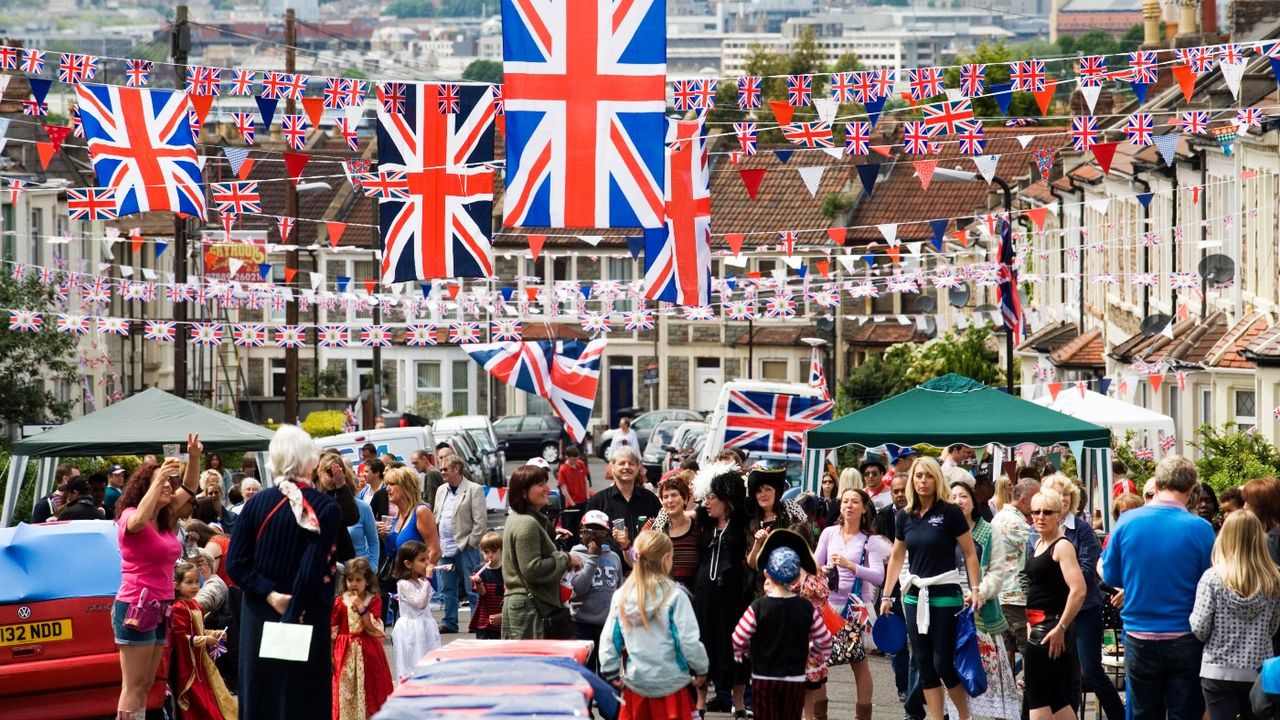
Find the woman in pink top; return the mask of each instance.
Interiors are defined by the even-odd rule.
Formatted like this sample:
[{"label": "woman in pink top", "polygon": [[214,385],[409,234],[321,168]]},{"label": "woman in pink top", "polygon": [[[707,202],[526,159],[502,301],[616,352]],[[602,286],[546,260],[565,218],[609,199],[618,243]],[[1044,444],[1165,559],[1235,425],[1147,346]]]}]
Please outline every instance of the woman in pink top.
[{"label": "woman in pink top", "polygon": [[[887,539],[873,533],[873,521],[876,511],[866,491],[856,488],[847,488],[841,493],[839,522],[824,529],[820,536],[815,553],[816,562],[827,571],[834,567],[838,573],[838,584],[827,600],[838,611],[842,611],[857,585],[858,599],[869,608],[874,608],[885,577],[885,569],[892,547]],[[850,664],[854,674],[857,694],[856,720],[870,720],[872,704],[872,677],[864,655],[859,651],[854,654]]]},{"label": "woman in pink top", "polygon": [[[173,568],[182,550],[176,535],[177,518],[188,513],[198,480],[198,466],[192,462],[184,479],[181,461],[168,457],[162,465],[147,463],[141,466],[127,482],[116,505],[118,535],[122,562],[121,585],[113,605],[112,622],[122,670],[122,685],[116,720],[141,720],[145,717],[147,696],[165,650],[168,632],[166,619],[151,628],[130,627],[126,616],[130,608],[141,600],[155,600],[167,605],[174,600]],[[191,436],[188,445],[190,455],[197,458],[202,450],[197,437]]]}]

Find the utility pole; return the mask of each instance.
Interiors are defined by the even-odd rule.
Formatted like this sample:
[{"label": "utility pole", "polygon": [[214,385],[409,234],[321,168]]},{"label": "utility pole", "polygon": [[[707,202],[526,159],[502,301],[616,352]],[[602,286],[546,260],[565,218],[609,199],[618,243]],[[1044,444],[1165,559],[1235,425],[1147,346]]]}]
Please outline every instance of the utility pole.
[{"label": "utility pole", "polygon": [[[186,399],[188,395],[187,348],[189,332],[186,302],[174,302],[173,307],[176,335],[174,345],[174,393],[179,397]],[[171,37],[171,53],[175,67],[175,87],[181,89],[185,81],[190,43],[187,5],[179,5],[176,9],[174,24]],[[174,274],[176,283],[183,284],[188,281],[188,253],[187,222],[181,215],[175,214],[174,227]],[[194,139],[199,145],[199,137]]]},{"label": "utility pole", "polygon": [[[372,351],[372,360],[373,364],[372,373],[372,397],[374,405],[374,420],[376,428],[377,418],[382,415],[383,404],[382,395],[382,353],[380,344],[374,344]],[[373,324],[381,329],[382,317],[379,295],[381,291],[380,279],[381,275],[381,263],[375,263],[375,271],[377,275],[374,286],[375,292],[372,302]],[[373,216],[376,228],[379,218],[380,204],[378,199],[374,198],[370,200],[373,206]],[[373,230],[376,246],[378,230]]]},{"label": "utility pole", "polygon": [[[297,297],[299,260],[297,243],[302,233],[296,222],[298,213],[296,183],[291,179],[285,186],[285,215],[295,221],[292,244],[286,254],[286,275],[293,280],[288,283],[292,296],[286,306],[286,324],[296,326],[299,322]],[[298,424],[299,366],[299,353],[297,348],[290,346],[285,349],[285,376],[284,423]],[[291,74],[296,73],[296,29],[294,8],[287,8],[285,14],[285,72]],[[290,94],[286,99],[286,114],[296,114],[296,102]]]}]

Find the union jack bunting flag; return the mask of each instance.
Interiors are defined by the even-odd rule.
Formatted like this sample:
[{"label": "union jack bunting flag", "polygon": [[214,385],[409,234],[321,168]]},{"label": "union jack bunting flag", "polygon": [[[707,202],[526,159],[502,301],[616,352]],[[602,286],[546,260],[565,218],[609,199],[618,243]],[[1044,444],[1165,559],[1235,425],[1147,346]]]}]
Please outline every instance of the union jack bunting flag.
[{"label": "union jack bunting flag", "polygon": [[261,91],[258,95],[265,99],[273,99],[277,100],[281,99],[285,96],[287,79],[290,77],[284,73],[275,71],[265,71]]},{"label": "union jack bunting flag", "polygon": [[933,133],[924,121],[908,121],[903,124],[903,149],[905,154],[914,155],[924,155],[932,153],[933,147],[931,140]]},{"label": "union jack bunting flag", "polygon": [[1083,152],[1088,150],[1096,143],[1099,132],[1096,118],[1092,116],[1072,116],[1071,135],[1074,149],[1078,152]]},{"label": "union jack bunting flag", "polygon": [[307,130],[310,128],[305,115],[285,115],[281,116],[281,131],[289,147],[295,151],[301,151],[305,146]]},{"label": "union jack bunting flag", "polygon": [[607,334],[612,331],[612,318],[610,314],[606,312],[587,312],[581,315],[580,324],[584,332],[592,335]]},{"label": "union jack bunting flag", "polygon": [[864,104],[875,101],[879,96],[876,81],[877,71],[856,71],[852,73],[851,83],[852,101],[857,103]]},{"label": "union jack bunting flag", "polygon": [[193,65],[187,67],[186,82],[186,91],[192,95],[211,96],[221,95],[221,68]]},{"label": "union jack bunting flag", "polygon": [[762,89],[761,78],[757,76],[741,76],[737,78],[738,100],[739,108],[744,111],[761,108]]},{"label": "union jack bunting flag", "polygon": [[388,83],[378,83],[377,88],[377,98],[383,113],[388,114],[401,114],[405,113],[406,84],[394,82]]},{"label": "union jack bunting flag", "polygon": [[85,282],[81,287],[81,292],[82,302],[87,305],[104,305],[110,302],[110,289],[106,278],[100,276],[93,278],[92,282]]},{"label": "union jack bunting flag", "polygon": [[509,319],[493,320],[491,326],[491,336],[493,340],[498,342],[519,341],[523,339],[523,326],[521,321]]},{"label": "union jack bunting flag", "polygon": [[709,110],[714,109],[715,105],[716,96],[718,89],[718,80],[710,78],[704,78],[696,81],[694,103],[693,108],[697,110]]},{"label": "union jack bunting flag", "polygon": [[756,316],[755,303],[743,300],[732,300],[724,304],[724,310],[726,318],[731,321],[746,321],[754,319]]},{"label": "union jack bunting flag", "polygon": [[1202,74],[1212,70],[1216,49],[1211,46],[1197,46],[1188,48],[1177,48],[1176,53],[1178,59],[1186,65],[1196,74]]},{"label": "union jack bunting flag", "polygon": [[189,283],[174,283],[166,286],[165,293],[166,298],[172,303],[177,304],[192,301],[195,297],[195,288]]},{"label": "union jack bunting flag", "polygon": [[229,83],[229,94],[236,96],[252,96],[256,82],[256,70],[251,70],[235,69],[233,73],[232,79]]},{"label": "union jack bunting flag", "polygon": [[798,240],[798,232],[794,230],[784,230],[779,232],[779,241],[781,248],[788,256],[793,256],[795,245]]},{"label": "union jack bunting flag", "polygon": [[748,156],[755,156],[757,149],[757,124],[754,122],[736,122],[733,124],[735,135],[743,153]]},{"label": "union jack bunting flag", "polygon": [[1140,50],[1128,53],[1128,68],[1132,76],[1131,82],[1138,84],[1145,84],[1156,83],[1158,76],[1157,55],[1155,51],[1147,50]]},{"label": "union jack bunting flag", "polygon": [[256,348],[265,347],[267,340],[267,332],[264,324],[249,323],[249,324],[235,324],[232,330],[233,344],[238,347],[251,347]]},{"label": "union jack bunting flag", "polygon": [[812,98],[812,77],[809,75],[789,75],[787,78],[787,86],[788,104],[794,107],[798,107],[811,104]]},{"label": "union jack bunting flag", "polygon": [[242,214],[251,213],[261,213],[261,199],[256,181],[212,183],[210,187],[212,201],[216,210],[222,213]]},{"label": "union jack bunting flag", "polygon": [[231,117],[234,125],[240,133],[246,144],[253,145],[255,136],[255,113],[251,112],[232,112]]},{"label": "union jack bunting flag", "polygon": [[907,81],[911,99],[918,101],[941,94],[943,90],[943,80],[940,69],[933,67],[913,68],[907,69]]},{"label": "union jack bunting flag", "polygon": [[443,83],[439,85],[439,90],[437,100],[437,109],[440,114],[453,114],[458,112],[459,106],[459,88],[458,84],[452,83]]},{"label": "union jack bunting flag", "polygon": [[493,104],[496,116],[501,117],[505,115],[505,104],[502,84],[492,84],[493,98]]},{"label": "union jack bunting flag", "polygon": [[685,112],[694,109],[695,86],[696,81],[691,79],[672,81],[672,92],[674,109],[678,111]]},{"label": "union jack bunting flag", "polygon": [[39,312],[30,310],[9,310],[9,329],[21,332],[38,332],[42,326],[42,319]]},{"label": "union jack bunting flag", "polygon": [[109,220],[116,219],[118,215],[115,190],[111,188],[68,188],[66,192],[69,218],[75,220]]},{"label": "union jack bunting flag", "polygon": [[362,186],[365,196],[381,200],[410,200],[408,171],[390,171],[380,170],[376,172],[355,174],[353,178]]},{"label": "union jack bunting flag", "polygon": [[223,341],[223,327],[218,323],[194,322],[191,328],[191,342],[196,345],[201,346],[220,346]]},{"label": "union jack bunting flag", "polygon": [[144,339],[167,344],[175,342],[176,337],[176,324],[171,321],[157,321],[149,320],[144,322]]},{"label": "union jack bunting flag", "polygon": [[124,62],[124,73],[127,87],[143,87],[149,84],[149,79],[152,68],[152,61],[143,59],[126,59]]},{"label": "union jack bunting flag", "polygon": [[1043,148],[1045,149],[1034,150],[1032,156],[1044,180],[1048,180],[1051,174],[1054,163],[1056,152],[1055,148]]},{"label": "union jack bunting flag", "polygon": [[1046,79],[1045,64],[1043,60],[1027,60],[1023,61],[1014,61],[1011,65],[1010,77],[1013,91],[1041,92],[1045,89]]},{"label": "union jack bunting flag", "polygon": [[58,332],[76,335],[83,335],[87,334],[90,328],[88,318],[79,315],[59,314],[56,321],[56,329]]},{"label": "union jack bunting flag", "polygon": [[1084,86],[1100,86],[1106,78],[1107,66],[1106,56],[1086,56],[1078,58],[1079,82]]},{"label": "union jack bunting flag", "polygon": [[957,123],[956,137],[959,153],[967,155],[980,155],[984,153],[985,143],[984,128],[981,120],[974,119]]},{"label": "union jack bunting flag", "polygon": [[1170,274],[1170,288],[1176,290],[1191,290],[1198,289],[1200,284],[1200,279],[1198,273],[1192,272],[1174,272]]},{"label": "union jack bunting flag", "polygon": [[984,91],[986,64],[963,64],[960,71],[960,90],[962,95],[968,98],[973,98],[983,95]]},{"label": "union jack bunting flag", "polygon": [[1236,120],[1236,124],[1248,127],[1260,127],[1264,116],[1260,108],[1244,108],[1237,110]]},{"label": "union jack bunting flag", "polygon": [[750,452],[799,453],[803,450],[805,433],[811,429],[829,421],[832,417],[833,403],[820,397],[806,397],[779,393],[731,390],[729,394],[725,420],[724,447],[739,448]]},{"label": "union jack bunting flag", "polygon": [[537,3],[526,0],[502,0],[507,167],[503,225],[564,228],[603,227],[660,227],[662,223],[665,114],[666,4],[657,0],[642,0],[613,7],[594,0],[569,0],[557,3]]},{"label": "union jack bunting flag", "polygon": [[45,51],[36,49],[24,49],[22,53],[21,66],[22,72],[28,75],[39,75],[43,73],[45,62]]},{"label": "union jack bunting flag", "polygon": [[839,103],[851,103],[855,101],[854,84],[853,82],[854,72],[837,72],[831,74],[830,81],[832,99]]},{"label": "union jack bunting flag", "polygon": [[1183,132],[1194,134],[1203,134],[1207,132],[1209,119],[1208,112],[1201,110],[1195,110],[1182,112],[1180,118],[1180,124]]},{"label": "union jack bunting flag", "polygon": [[295,325],[281,325],[274,328],[274,343],[276,347],[295,348],[302,348],[305,344],[305,331],[301,326]]},{"label": "union jack bunting flag", "polygon": [[684,305],[704,305],[710,302],[711,274],[711,206],[709,180],[708,148],[705,125],[701,120],[674,121],[669,124],[665,184],[665,227],[645,230],[645,272],[644,276],[645,298]]},{"label": "union jack bunting flag", "polygon": [[421,324],[410,323],[406,327],[406,345],[414,347],[434,346],[438,344],[438,335],[436,325],[431,323]]},{"label": "union jack bunting flag", "polygon": [[95,322],[96,328],[99,333],[121,336],[127,336],[129,333],[129,324],[127,320],[122,318],[104,317],[96,317]]},{"label": "union jack bunting flag", "polygon": [[490,238],[492,209],[493,172],[484,165],[493,161],[494,113],[490,86],[459,86],[459,111],[445,116],[436,112],[440,89],[438,85],[412,84],[407,89],[403,112],[390,113],[380,106],[378,113],[378,171],[407,173],[408,199],[387,198],[379,201],[379,223],[383,246],[382,281],[387,284],[422,279],[458,277],[488,277],[493,275],[493,252]]},{"label": "union jack bunting flag", "polygon": [[784,137],[792,143],[805,147],[834,147],[834,140],[832,134],[831,123],[826,121],[794,123],[782,128]]},{"label": "union jack bunting flag", "polygon": [[699,305],[697,306],[686,306],[681,308],[683,319],[690,321],[712,321],[716,319],[715,309],[708,305]]},{"label": "union jack bunting flag", "polygon": [[585,436],[598,387],[601,359],[607,342],[603,337],[584,343],[577,341],[549,341],[496,343],[469,345],[462,348],[492,376],[516,388],[546,399],[574,441],[580,443]]},{"label": "union jack bunting flag", "polygon": [[10,46],[0,46],[0,70],[17,70],[19,54],[18,49]]},{"label": "union jack bunting flag", "polygon": [[68,53],[61,53],[58,68],[58,80],[63,83],[74,84],[85,81],[93,80],[97,73],[99,60],[96,56]]},{"label": "union jack bunting flag", "polygon": [[1159,445],[1162,452],[1167,453],[1171,451],[1176,444],[1176,437],[1173,435],[1162,435],[1161,439],[1160,437]]},{"label": "union jack bunting flag", "polygon": [[765,299],[765,315],[769,318],[795,318],[797,306],[793,296],[788,294],[779,294]]},{"label": "union jack bunting flag", "polygon": [[1227,64],[1235,65],[1245,61],[1245,50],[1243,45],[1239,43],[1228,43],[1220,46],[1218,58],[1220,65]]},{"label": "union jack bunting flag", "polygon": [[654,329],[654,319],[653,312],[649,310],[639,310],[637,311],[628,311],[623,313],[623,320],[624,328],[629,331],[646,331]]},{"label": "union jack bunting flag", "polygon": [[973,120],[974,114],[971,102],[967,97],[954,102],[941,102],[923,106],[923,122],[935,131],[945,134],[951,134],[957,132],[957,126],[958,122]]},{"label": "union jack bunting flag", "polygon": [[481,331],[479,322],[457,322],[449,326],[449,342],[455,344],[472,344],[479,343]]},{"label": "union jack bunting flag", "polygon": [[317,344],[323,348],[340,348],[347,347],[349,343],[348,329],[344,326],[334,325],[323,325],[318,328],[318,337]]},{"label": "union jack bunting flag", "polygon": [[284,74],[283,78],[284,90],[281,97],[296,100],[302,100],[310,79],[309,75],[299,74]]},{"label": "union jack bunting flag", "polygon": [[356,122],[347,117],[339,117],[336,121],[340,134],[347,141],[349,148],[353,151],[358,150],[358,134],[356,128]]},{"label": "union jack bunting flag", "polygon": [[325,79],[325,86],[322,92],[322,105],[323,109],[337,110],[346,108],[348,99],[347,90],[349,81],[342,78],[329,77]]},{"label": "union jack bunting flag", "polygon": [[875,91],[874,98],[887,98],[894,92],[894,88],[896,84],[896,69],[890,69],[887,68],[874,71],[874,85]]},{"label": "union jack bunting flag", "polygon": [[822,360],[822,354],[818,347],[814,347],[811,352],[810,374],[809,381],[810,387],[820,392],[823,400],[829,401],[833,400],[826,380],[824,366]]},{"label": "union jack bunting flag", "polygon": [[1154,123],[1153,116],[1149,113],[1135,113],[1128,116],[1124,128],[1124,132],[1128,142],[1137,147],[1145,147],[1151,145],[1154,132]]},{"label": "union jack bunting flag", "polygon": [[29,116],[44,116],[48,114],[48,103],[38,101],[31,99],[23,100],[23,114]]},{"label": "union jack bunting flag", "polygon": [[359,344],[363,347],[390,347],[391,343],[391,333],[389,327],[385,325],[369,325],[361,328],[359,334]]},{"label": "union jack bunting flag", "polygon": [[205,210],[201,171],[188,116],[190,104],[185,94],[172,90],[81,84],[76,86],[77,99],[93,166],[99,185],[116,190],[119,216],[125,216],[147,211],[168,210],[203,218]]},{"label": "union jack bunting flag", "polygon": [[850,155],[867,155],[869,151],[869,145],[871,137],[871,123],[867,121],[857,121],[845,124],[845,154]]}]

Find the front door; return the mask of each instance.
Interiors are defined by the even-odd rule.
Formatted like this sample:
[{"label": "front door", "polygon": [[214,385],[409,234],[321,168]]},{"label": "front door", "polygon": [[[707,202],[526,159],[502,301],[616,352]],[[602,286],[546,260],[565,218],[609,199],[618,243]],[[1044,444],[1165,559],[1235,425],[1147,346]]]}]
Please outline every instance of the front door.
[{"label": "front door", "polygon": [[723,381],[722,368],[717,367],[696,367],[695,372],[695,382],[696,388],[694,409],[703,412],[709,412],[715,408]]},{"label": "front door", "polygon": [[609,427],[617,427],[623,410],[634,406],[634,375],[632,366],[616,366],[611,364],[609,370]]}]

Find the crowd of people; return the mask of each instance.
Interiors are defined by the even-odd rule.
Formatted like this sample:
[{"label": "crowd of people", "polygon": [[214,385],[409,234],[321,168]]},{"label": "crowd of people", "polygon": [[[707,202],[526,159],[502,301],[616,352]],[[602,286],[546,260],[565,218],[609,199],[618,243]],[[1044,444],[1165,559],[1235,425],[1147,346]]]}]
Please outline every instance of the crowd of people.
[{"label": "crowd of people", "polygon": [[[690,459],[661,477],[646,478],[636,449],[623,443],[611,448],[604,488],[592,494],[587,465],[572,448],[556,472],[540,459],[516,468],[509,481],[501,530],[490,530],[484,491],[446,444],[401,460],[362,447],[358,473],[338,452],[320,450],[301,429],[285,425],[272,440],[265,484],[249,459],[234,476],[191,435],[187,461],[148,458],[131,474],[119,465],[85,479],[71,466],[58,467],[57,491],[35,505],[40,520],[116,518],[123,578],[111,615],[123,674],[118,719],[140,720],[161,659],[169,656],[169,689],[182,718],[370,718],[414,664],[451,633],[468,632],[482,639],[575,638],[594,642],[587,665],[619,688],[624,718],[697,718],[718,710],[737,718],[826,720],[830,672],[851,673],[856,720],[871,720],[874,688],[868,657],[887,654],[905,720],[982,717],[1068,720],[1077,717],[1089,692],[1108,720],[1249,718],[1258,668],[1280,650],[1280,479],[1265,476],[1216,496],[1182,457],[1161,460],[1142,494],[1123,478],[1113,487],[1113,529],[1104,536],[1079,481],[1042,464],[993,479],[975,469],[973,449],[954,445],[937,458],[895,447],[823,476],[818,493],[789,496],[786,472],[727,448],[702,468]],[[973,670],[957,660],[957,635],[965,621],[974,625],[986,692],[970,694]],[[275,641],[280,623],[306,626],[304,663],[257,651]],[[885,615],[905,624],[907,641],[902,648],[876,648],[870,630]],[[1103,663],[1103,648],[1124,658],[1124,700]],[[463,629],[459,610],[465,599],[471,622]],[[383,647],[390,636],[394,665]]]}]

